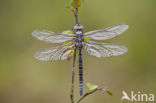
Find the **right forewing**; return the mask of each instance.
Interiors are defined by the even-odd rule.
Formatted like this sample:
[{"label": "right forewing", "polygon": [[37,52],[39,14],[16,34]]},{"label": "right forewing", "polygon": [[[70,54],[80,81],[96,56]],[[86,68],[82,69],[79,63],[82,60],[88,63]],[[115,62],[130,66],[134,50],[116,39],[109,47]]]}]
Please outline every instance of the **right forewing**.
[{"label": "right forewing", "polygon": [[32,35],[38,39],[44,41],[52,43],[62,43],[73,39],[73,35],[71,34],[56,34],[55,32],[44,30],[36,30],[32,32]]},{"label": "right forewing", "polygon": [[85,33],[84,36],[95,40],[106,40],[114,37],[121,34],[122,33],[128,29],[128,25],[124,24],[117,24],[119,25],[114,25],[114,26],[103,29],[91,31]]}]

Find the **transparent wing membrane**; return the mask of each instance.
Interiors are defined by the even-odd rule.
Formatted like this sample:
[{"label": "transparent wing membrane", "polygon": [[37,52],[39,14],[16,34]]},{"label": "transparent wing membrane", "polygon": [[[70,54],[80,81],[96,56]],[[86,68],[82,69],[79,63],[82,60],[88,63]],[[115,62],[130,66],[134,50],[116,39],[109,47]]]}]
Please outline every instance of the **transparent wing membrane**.
[{"label": "transparent wing membrane", "polygon": [[38,39],[44,41],[52,43],[62,43],[67,41],[72,40],[74,35],[72,34],[56,34],[55,32],[44,30],[36,30],[32,32],[32,35]]},{"label": "transparent wing membrane", "polygon": [[95,40],[104,40],[109,39],[121,34],[122,33],[128,29],[128,25],[124,24],[117,24],[119,25],[114,25],[114,26],[103,29],[91,31],[85,33],[84,36]]},{"label": "transparent wing membrane", "polygon": [[35,58],[39,60],[46,61],[52,61],[63,60],[70,59],[70,58],[72,55],[74,51],[74,46],[75,46],[71,41],[70,43],[54,47],[45,49],[40,51],[36,53]]},{"label": "transparent wing membrane", "polygon": [[92,41],[88,41],[84,43],[84,47],[87,52],[92,56],[95,56],[100,58],[101,57],[108,57],[121,55],[127,52],[128,50],[125,46],[116,44],[108,43],[100,43]]}]

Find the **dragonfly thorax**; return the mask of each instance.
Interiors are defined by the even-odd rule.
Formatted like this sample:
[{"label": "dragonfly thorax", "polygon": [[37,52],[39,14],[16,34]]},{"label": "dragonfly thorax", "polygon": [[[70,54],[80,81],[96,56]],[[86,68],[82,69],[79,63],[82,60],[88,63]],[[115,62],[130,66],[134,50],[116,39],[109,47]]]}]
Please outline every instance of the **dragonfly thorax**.
[{"label": "dragonfly thorax", "polygon": [[77,47],[81,48],[83,45],[84,40],[83,35],[84,34],[77,34],[76,37],[75,42]]},{"label": "dragonfly thorax", "polygon": [[76,35],[75,34],[76,39],[75,37],[76,46],[78,47],[82,47],[82,42],[84,41],[83,36],[83,30],[82,32],[83,26],[79,24],[76,24],[73,29]]},{"label": "dragonfly thorax", "polygon": [[82,30],[75,31],[75,34],[78,35],[82,35],[82,33],[83,35]]}]

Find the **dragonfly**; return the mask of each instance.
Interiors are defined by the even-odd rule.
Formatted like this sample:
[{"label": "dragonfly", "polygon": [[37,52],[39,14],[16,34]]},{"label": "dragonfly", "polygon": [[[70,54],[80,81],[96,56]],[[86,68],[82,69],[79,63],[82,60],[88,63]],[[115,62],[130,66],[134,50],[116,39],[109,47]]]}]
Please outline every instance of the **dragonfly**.
[{"label": "dragonfly", "polygon": [[82,97],[83,93],[83,74],[82,55],[82,49],[85,49],[88,53],[89,55],[94,56],[98,58],[109,57],[121,55],[127,52],[129,50],[124,46],[119,44],[107,43],[99,42],[102,40],[107,40],[115,37],[121,34],[127,30],[128,29],[128,25],[126,24],[120,24],[116,25],[106,28],[97,30],[93,30],[85,33],[83,33],[83,25],[79,24],[76,24],[71,31],[68,31],[60,33],[56,33],[51,31],[45,30],[36,30],[32,32],[32,35],[39,40],[51,43],[59,43],[60,45],[53,47],[41,50],[42,51],[38,51],[35,55],[35,58],[42,61],[49,61],[66,60],[70,60],[71,58],[76,56],[76,51],[78,51],[79,61],[78,59],[79,69],[79,82],[80,94]]}]

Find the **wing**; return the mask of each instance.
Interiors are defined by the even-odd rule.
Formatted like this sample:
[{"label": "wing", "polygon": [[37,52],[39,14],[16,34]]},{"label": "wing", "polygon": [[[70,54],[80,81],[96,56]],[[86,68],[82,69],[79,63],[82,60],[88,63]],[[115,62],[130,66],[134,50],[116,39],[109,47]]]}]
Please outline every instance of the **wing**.
[{"label": "wing", "polygon": [[64,60],[69,59],[69,55],[70,56],[73,49],[74,44],[71,42],[70,43],[54,47],[45,49],[40,51],[35,54],[35,58],[39,60],[46,61],[51,61]]},{"label": "wing", "polygon": [[56,34],[55,32],[44,30],[36,30],[32,32],[32,35],[38,39],[44,41],[52,43],[62,43],[73,39],[74,35],[73,37],[73,34]]},{"label": "wing", "polygon": [[128,25],[124,24],[117,24],[119,25],[114,25],[114,26],[103,29],[91,31],[85,33],[84,36],[95,40],[104,40],[109,39],[121,34],[122,33],[128,29]]},{"label": "wing", "polygon": [[107,43],[100,43],[92,41],[87,41],[89,42],[85,42],[84,45],[85,50],[92,56],[95,56],[99,58],[102,57],[108,57],[121,55],[127,52],[128,50],[125,46],[117,44]]}]

